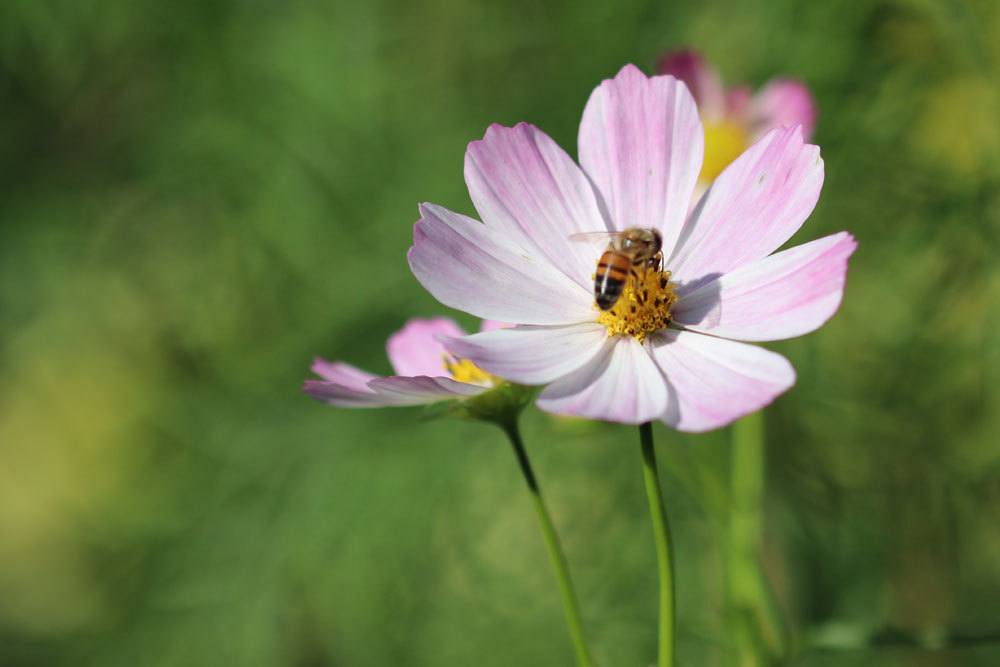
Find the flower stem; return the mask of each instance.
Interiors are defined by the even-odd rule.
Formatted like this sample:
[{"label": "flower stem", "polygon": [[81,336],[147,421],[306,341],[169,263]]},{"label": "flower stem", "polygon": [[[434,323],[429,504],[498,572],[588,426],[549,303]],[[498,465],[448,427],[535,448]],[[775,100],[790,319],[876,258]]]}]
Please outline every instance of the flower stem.
[{"label": "flower stem", "polygon": [[554,525],[543,498],[520,434],[516,419],[500,425],[507,435],[515,452],[532,500],[551,563],[557,579],[567,624],[579,667],[592,667],[593,663],[585,640],[582,619],[577,598],[568,569],[568,563],[563,551]]},{"label": "flower stem", "polygon": [[653,440],[651,423],[647,422],[639,426],[645,486],[650,509],[657,555],[660,590],[659,589],[658,667],[673,667],[675,650],[674,633],[674,595],[672,556],[672,543],[658,473]]},{"label": "flower stem", "polygon": [[[741,625],[753,624],[751,628],[743,627],[740,633],[743,637],[741,664],[754,665],[785,653],[784,626],[759,561],[763,529],[763,509],[765,486],[765,433],[763,413],[757,412],[737,421],[732,428],[730,484],[732,497],[729,524],[728,574],[730,602]],[[769,655],[760,656],[761,649]]]}]

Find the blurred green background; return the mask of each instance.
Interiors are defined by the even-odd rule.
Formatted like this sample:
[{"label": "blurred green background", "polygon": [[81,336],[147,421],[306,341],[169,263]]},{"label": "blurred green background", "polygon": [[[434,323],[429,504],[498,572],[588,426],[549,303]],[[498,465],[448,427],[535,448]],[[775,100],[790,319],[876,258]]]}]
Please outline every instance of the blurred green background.
[{"label": "blurred green background", "polygon": [[[420,200],[472,213],[462,178],[463,148],[492,122],[534,121],[574,154],[577,123],[591,88],[629,61],[649,70],[662,50],[692,44],[718,65],[728,83],[760,84],[778,73],[803,79],[817,96],[826,181],[819,207],[796,241],[848,229],[860,239],[841,313],[817,334],[773,346],[793,359],[799,384],[769,409],[763,566],[792,639],[787,665],[1000,665],[1000,4],[919,0],[798,3],[787,0],[727,2],[272,2],[264,0],[5,0],[0,5],[0,665],[570,665],[572,659],[554,583],[515,461],[499,429],[458,421],[421,422],[417,410],[351,411],[324,407],[299,393],[313,354],[344,359],[376,372],[389,372],[383,341],[408,318],[446,312],[411,278],[404,257]],[[531,410],[524,433],[571,561],[596,655],[602,665],[647,665],[655,655],[655,563],[634,428],[558,421]],[[657,427],[658,449],[678,553],[680,665],[731,665],[744,655],[725,590],[730,432],[688,437]]]}]

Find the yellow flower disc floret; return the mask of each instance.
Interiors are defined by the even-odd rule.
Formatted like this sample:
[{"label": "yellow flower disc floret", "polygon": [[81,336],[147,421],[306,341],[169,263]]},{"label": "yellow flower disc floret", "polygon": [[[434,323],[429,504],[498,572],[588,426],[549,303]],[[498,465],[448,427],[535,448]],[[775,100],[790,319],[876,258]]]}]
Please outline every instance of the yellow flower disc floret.
[{"label": "yellow flower disc floret", "polygon": [[444,358],[444,366],[453,379],[459,382],[484,386],[494,386],[500,382],[492,375],[486,372],[467,359],[456,359],[446,355]]},{"label": "yellow flower disc floret", "polygon": [[703,166],[698,180],[706,184],[712,182],[729,164],[743,153],[750,144],[750,138],[744,128],[732,122],[725,121],[716,123],[706,123],[704,127],[705,136]]},{"label": "yellow flower disc floret", "polygon": [[651,269],[640,269],[630,275],[620,297],[611,309],[600,313],[597,321],[606,327],[609,336],[618,335],[629,335],[641,342],[650,334],[666,327],[671,321],[671,310],[677,299],[673,285],[670,281],[670,272]]}]

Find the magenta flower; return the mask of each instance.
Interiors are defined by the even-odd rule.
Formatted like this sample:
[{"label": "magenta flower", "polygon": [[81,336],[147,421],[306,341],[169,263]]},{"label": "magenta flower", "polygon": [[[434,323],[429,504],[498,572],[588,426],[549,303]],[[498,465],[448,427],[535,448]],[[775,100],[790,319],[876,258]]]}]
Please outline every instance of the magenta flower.
[{"label": "magenta flower", "polygon": [[[387,353],[396,375],[387,377],[379,377],[342,362],[331,362],[317,358],[311,368],[323,380],[305,380],[304,390],[308,395],[332,405],[343,407],[378,407],[423,405],[445,400],[465,399],[480,395],[499,383],[498,379],[483,371],[467,360],[458,358],[446,351],[441,342],[442,337],[462,337],[466,333],[453,321],[447,318],[410,319],[401,330],[393,334],[387,341]],[[489,331],[501,327],[497,322],[483,322],[482,331]]]},{"label": "magenta flower", "polygon": [[677,77],[687,85],[697,103],[706,134],[705,156],[700,179],[705,183],[711,182],[734,159],[772,128],[801,125],[804,140],[808,141],[812,136],[816,118],[816,107],[808,88],[799,81],[781,78],[771,80],[754,95],[746,85],[726,89],[718,73],[698,52],[691,50],[679,50],[664,55],[657,63],[657,73]]},{"label": "magenta flower", "polygon": [[[764,406],[795,383],[794,371],[785,357],[742,341],[776,341],[813,331],[834,314],[841,300],[848,260],[857,243],[846,231],[775,253],[797,230],[815,207],[824,177],[818,147],[804,143],[800,127],[772,130],[724,170],[695,207],[691,201],[702,162],[704,133],[695,102],[683,83],[670,76],[647,77],[630,64],[593,91],[584,111],[579,133],[580,167],[542,131],[524,122],[512,128],[492,125],[483,139],[469,144],[464,173],[471,197],[485,224],[432,204],[421,205],[408,260],[416,277],[440,302],[483,318],[520,323],[517,327],[446,340],[447,349],[491,373],[522,384],[545,385],[537,404],[549,412],[637,424],[657,419],[686,432],[715,429]],[[664,271],[650,270],[630,279],[613,309],[602,311],[595,306],[593,288],[596,263],[603,249],[569,239],[575,233],[629,228],[654,228],[663,238]]]}]

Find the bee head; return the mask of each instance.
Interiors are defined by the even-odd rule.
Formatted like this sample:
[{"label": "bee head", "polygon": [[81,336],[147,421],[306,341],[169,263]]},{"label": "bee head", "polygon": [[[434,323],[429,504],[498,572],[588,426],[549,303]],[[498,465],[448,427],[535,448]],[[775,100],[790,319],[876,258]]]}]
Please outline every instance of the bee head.
[{"label": "bee head", "polygon": [[650,249],[652,255],[659,252],[662,246],[662,236],[658,230],[651,228],[636,228],[627,229],[624,233],[623,242],[623,248],[632,248],[641,247]]},{"label": "bee head", "polygon": [[660,252],[662,248],[662,235],[656,228],[652,228],[648,230],[652,237],[653,254]]}]

